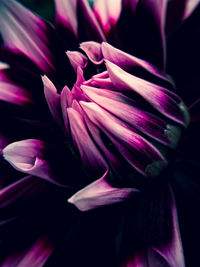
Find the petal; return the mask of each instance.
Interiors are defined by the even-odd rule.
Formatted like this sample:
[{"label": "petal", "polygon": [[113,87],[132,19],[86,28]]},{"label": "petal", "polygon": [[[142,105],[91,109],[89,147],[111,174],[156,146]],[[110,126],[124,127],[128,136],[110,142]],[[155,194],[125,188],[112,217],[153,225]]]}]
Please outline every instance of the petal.
[{"label": "petal", "polygon": [[54,65],[53,67],[51,59],[52,61],[53,56],[49,49],[49,43],[46,35],[47,33],[47,24],[27,9],[17,2],[13,0],[2,0],[0,3],[0,32],[2,36],[3,40],[4,46],[10,50],[16,53],[23,53],[45,72],[54,69]]},{"label": "petal", "polygon": [[122,90],[132,90],[140,95],[155,108],[167,117],[183,125],[187,125],[189,119],[187,110],[184,104],[180,98],[174,93],[164,88],[137,77],[126,72],[114,64],[106,60],[107,71],[108,69],[109,75],[111,80],[114,84],[116,86]]},{"label": "petal", "polygon": [[130,71],[134,69],[134,67],[136,67],[141,68],[150,73],[156,76],[169,82],[170,82],[168,77],[153,65],[150,63],[146,61],[129,54],[122,51],[116,48],[105,42],[103,42],[102,45],[102,52],[105,59],[117,65],[121,68],[125,70]]},{"label": "petal", "polygon": [[47,160],[45,158],[44,160],[45,143],[39,140],[33,139],[26,139],[28,140],[24,140],[12,143],[7,146],[3,149],[3,155],[6,160],[17,170],[26,173],[39,177],[51,182],[58,184],[52,177],[51,169],[49,164]]},{"label": "petal", "polygon": [[86,53],[91,62],[93,62],[95,64],[102,64],[104,60],[102,54],[101,48],[101,44],[93,41],[89,41],[91,42],[84,42],[80,44],[80,48]]},{"label": "petal", "polygon": [[44,92],[47,103],[51,113],[55,121],[61,125],[62,125],[61,116],[60,99],[60,95],[58,95],[57,90],[53,83],[46,77],[48,76],[43,76],[42,79],[44,87]]},{"label": "petal", "polygon": [[158,150],[138,134],[128,128],[128,126],[104,110],[94,103],[80,101],[80,104],[86,114],[90,120],[94,124],[104,132],[113,143],[117,149],[130,164],[141,173],[146,176],[156,176],[161,173],[159,172],[167,165],[165,160]]},{"label": "petal", "polygon": [[26,197],[25,199],[29,198],[32,196],[37,196],[37,193],[42,191],[44,187],[44,185],[41,180],[35,177],[31,176],[26,176],[26,177],[8,186],[1,190],[0,191],[0,207],[2,208],[8,205],[13,202],[19,198],[23,196],[27,196]]},{"label": "petal", "polygon": [[64,126],[67,133],[69,136],[69,124],[68,117],[67,108],[72,106],[73,97],[72,93],[67,86],[65,86],[62,91],[61,93],[60,102],[62,111],[62,115],[64,123]]},{"label": "petal", "polygon": [[121,93],[103,89],[100,90],[96,88],[82,85],[81,88],[86,95],[91,99],[91,101],[96,103],[108,111],[124,121],[137,128],[144,133],[163,143],[167,145],[176,146],[180,136],[180,131],[178,127],[169,124],[155,116],[140,109],[135,107],[137,103],[135,103]]},{"label": "petal", "polygon": [[185,3],[186,1],[184,13],[182,19],[183,17],[183,20],[187,18],[187,17],[191,15],[191,14],[197,6],[198,5],[200,4],[200,0],[186,0]]},{"label": "petal", "polygon": [[164,259],[168,262],[169,266],[177,267],[182,266],[184,267],[185,265],[184,261],[184,257],[181,239],[178,222],[178,218],[176,209],[175,198],[172,190],[170,186],[169,188],[169,196],[170,205],[172,220],[172,237],[169,243],[161,246],[160,248],[155,248],[154,246],[153,250],[160,254]]},{"label": "petal", "polygon": [[55,0],[56,8],[56,21],[58,26],[60,24],[65,26],[67,30],[73,32],[76,37],[81,41],[91,40],[100,41],[100,42],[105,39],[104,35],[92,11],[89,6],[88,2],[84,0],[71,0],[67,1],[63,0]]},{"label": "petal", "polygon": [[[93,170],[97,172],[102,174],[105,170],[107,166],[107,165],[101,154],[89,135],[88,131],[84,122],[82,115],[74,109],[73,108],[69,108],[67,109],[69,120],[71,133],[73,141],[74,144],[79,153],[84,166],[88,171]],[[77,105],[79,104],[76,101]]]},{"label": "petal", "polygon": [[173,32],[173,30],[175,30],[177,26],[190,16],[200,2],[200,0],[172,0],[168,2],[167,14],[166,25],[166,30],[167,34],[169,34]]},{"label": "petal", "polygon": [[[150,1],[142,0],[138,1],[134,0],[128,0],[123,2],[123,6],[119,20],[114,35],[117,35],[118,40],[120,40],[121,44],[120,48],[126,51],[139,57],[149,61],[157,66],[162,70],[165,68],[166,55],[165,48],[165,30],[164,32],[166,9],[167,5],[167,1],[163,0],[158,0]],[[112,44],[112,35],[109,40]]]},{"label": "petal", "polygon": [[133,193],[138,192],[138,190],[137,189],[129,188],[116,188],[111,186],[106,180],[106,178],[108,171],[106,171],[106,172],[101,178],[90,184],[81,190],[76,193],[71,197],[68,200],[68,202],[75,205],[78,209],[82,211],[86,211],[107,205],[118,203],[123,201],[127,198]]},{"label": "petal", "polygon": [[93,9],[94,13],[97,18],[103,29],[105,34],[108,35],[109,33],[116,24],[119,18],[121,12],[122,4],[122,0],[95,0],[94,2]]},{"label": "petal", "polygon": [[0,100],[3,101],[14,104],[18,105],[23,106],[32,102],[31,97],[27,90],[14,83],[14,82],[10,80],[4,72],[2,68],[1,67],[0,74]]},{"label": "petal", "polygon": [[40,267],[44,266],[45,263],[53,251],[55,247],[55,245],[50,241],[48,237],[44,236],[41,236],[33,245],[33,246],[22,252],[21,252],[11,255],[3,262],[1,266],[4,267],[13,266],[17,266],[21,267],[25,266]]},{"label": "petal", "polygon": [[67,51],[66,53],[70,61],[70,62],[76,72],[77,70],[78,67],[85,68],[87,66],[88,62],[87,58],[81,53],[76,51]]},{"label": "petal", "polygon": [[[124,263],[121,264],[121,267],[153,267],[157,266],[168,267],[184,267],[185,265],[181,239],[179,230],[177,214],[176,209],[174,196],[172,190],[168,185],[168,195],[164,195],[167,199],[170,209],[171,213],[172,225],[171,224],[172,230],[171,237],[168,242],[164,242],[160,239],[160,244],[156,247],[149,247],[143,251],[137,253],[130,258]],[[162,230],[165,231],[165,229]]]}]

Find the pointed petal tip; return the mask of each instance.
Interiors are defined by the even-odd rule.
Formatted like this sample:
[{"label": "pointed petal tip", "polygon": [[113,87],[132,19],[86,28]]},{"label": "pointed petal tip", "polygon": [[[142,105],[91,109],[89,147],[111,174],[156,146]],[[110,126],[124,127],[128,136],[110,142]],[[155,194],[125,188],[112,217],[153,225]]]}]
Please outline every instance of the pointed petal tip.
[{"label": "pointed petal tip", "polygon": [[69,59],[71,64],[73,67],[76,73],[78,67],[85,68],[87,66],[88,62],[87,57],[82,54],[82,53],[75,51],[68,51],[70,50],[66,51],[66,55],[67,55]]},{"label": "pointed petal tip", "polygon": [[10,67],[7,63],[3,62],[0,61],[0,70],[2,70],[10,68]]},{"label": "pointed petal tip", "polygon": [[90,184],[76,193],[71,197],[68,199],[68,203],[75,205],[80,211],[87,211],[107,205],[110,205],[115,204],[121,202],[125,200],[131,195],[134,193],[138,193],[140,191],[134,188],[116,188],[111,186],[105,179],[108,173],[108,169],[103,176],[101,178]]}]

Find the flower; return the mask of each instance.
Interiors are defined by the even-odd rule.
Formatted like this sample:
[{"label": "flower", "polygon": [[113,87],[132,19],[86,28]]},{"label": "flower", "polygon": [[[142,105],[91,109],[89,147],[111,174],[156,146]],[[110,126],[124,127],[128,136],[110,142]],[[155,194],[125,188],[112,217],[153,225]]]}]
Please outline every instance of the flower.
[{"label": "flower", "polygon": [[[187,55],[182,59],[181,51],[175,55],[185,32],[189,32],[198,14],[197,1],[153,1],[141,0],[113,1],[95,0],[92,10],[86,0],[55,0],[56,16],[53,26],[14,0],[0,0],[0,31],[2,39],[0,73],[0,108],[6,115],[1,117],[1,166],[0,175],[1,239],[2,247],[1,266],[100,266],[162,266],[181,267],[186,265],[195,266],[190,258],[192,253],[186,244],[189,239],[179,228],[176,200],[181,211],[182,186],[195,182],[198,191],[198,182],[192,176],[188,182],[183,165],[189,166],[187,153],[193,141],[198,148],[199,142],[195,135],[199,125],[199,93],[196,88],[196,83],[192,87],[193,96],[187,97],[188,93],[185,87],[199,72],[188,70],[188,66],[192,59]],[[194,153],[193,162],[198,162],[199,157]],[[184,72],[187,68],[188,77],[181,77]],[[185,67],[178,65],[183,62]]]}]

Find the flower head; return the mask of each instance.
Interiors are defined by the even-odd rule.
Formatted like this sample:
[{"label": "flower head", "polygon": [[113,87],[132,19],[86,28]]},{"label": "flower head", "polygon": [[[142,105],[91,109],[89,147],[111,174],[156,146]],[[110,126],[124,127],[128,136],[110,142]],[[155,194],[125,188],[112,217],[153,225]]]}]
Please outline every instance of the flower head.
[{"label": "flower head", "polygon": [[[183,20],[189,18],[199,1],[183,1],[178,5],[176,0],[168,1],[153,1],[141,0],[113,1],[95,0],[92,10],[86,0],[55,0],[56,15],[54,26],[48,23],[14,0],[0,0],[0,32],[2,37],[0,73],[0,97],[2,109],[6,111],[6,117],[1,119],[0,145],[2,166],[0,184],[0,206],[3,210],[2,222],[9,226],[10,220],[18,221],[23,227],[23,219],[29,226],[30,221],[37,222],[35,233],[28,236],[28,250],[22,241],[17,252],[14,247],[6,249],[2,259],[2,266],[44,266],[45,262],[50,265],[59,255],[58,251],[64,239],[56,227],[63,229],[64,213],[72,217],[67,235],[73,230],[72,225],[80,214],[72,210],[71,203],[82,212],[101,207],[103,213],[108,207],[115,215],[115,209],[121,211],[117,219],[120,223],[119,230],[116,223],[112,235],[116,242],[116,266],[148,266],[165,266],[180,267],[185,265],[173,190],[169,177],[175,168],[168,167],[176,156],[175,150],[190,121],[189,114],[184,97],[180,97],[176,89],[176,82],[165,72],[169,68],[167,63],[168,39]],[[126,223],[132,217],[132,205],[143,225],[147,218],[148,227],[144,226],[148,233],[144,238],[134,233],[136,241],[126,249],[127,228]],[[31,206],[35,204],[38,210],[24,216],[26,208],[26,200]],[[141,217],[136,204],[143,207],[145,216]],[[41,222],[37,220],[37,214],[41,215]],[[45,231],[45,222],[50,224]],[[7,245],[7,237],[2,239]],[[139,219],[135,219],[137,228]],[[49,203],[54,207],[51,211]],[[46,213],[41,214],[46,207]]]}]

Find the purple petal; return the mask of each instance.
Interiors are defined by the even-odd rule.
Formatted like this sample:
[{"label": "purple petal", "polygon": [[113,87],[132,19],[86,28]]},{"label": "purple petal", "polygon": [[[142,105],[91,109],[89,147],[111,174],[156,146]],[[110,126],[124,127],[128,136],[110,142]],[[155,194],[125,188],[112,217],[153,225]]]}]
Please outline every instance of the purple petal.
[{"label": "purple petal", "polygon": [[85,94],[89,97],[91,101],[96,103],[108,111],[124,121],[137,128],[141,131],[159,141],[167,145],[175,146],[179,139],[180,135],[180,131],[178,127],[169,124],[155,116],[140,109],[134,107],[135,103],[121,93],[103,89],[100,90],[96,88],[82,85],[81,88]]},{"label": "purple petal", "polygon": [[14,84],[15,83],[11,81],[4,72],[3,70],[6,69],[6,65],[2,65],[0,71],[0,100],[3,101],[14,104],[23,106],[27,104],[32,102],[31,97],[27,90],[23,88],[18,85]]},{"label": "purple petal", "polygon": [[159,67],[163,71],[165,68],[166,59],[165,36],[165,18],[167,3],[169,1],[163,0],[156,0],[152,1],[140,0],[124,0],[123,5],[119,19],[117,24],[114,30],[108,38],[109,42],[113,43],[113,38],[117,37],[114,43],[119,45],[119,39],[120,41],[120,47],[121,49],[137,56],[145,59]]},{"label": "purple petal", "polygon": [[87,58],[81,53],[76,51],[67,51],[66,53],[70,61],[70,62],[76,72],[77,70],[78,67],[85,68],[87,66],[88,62]]},{"label": "purple petal", "polygon": [[0,70],[9,69],[10,67],[7,63],[3,62],[0,61]]},{"label": "purple petal", "polygon": [[171,188],[169,188],[168,192],[168,196],[166,195],[164,196],[169,198],[172,220],[172,233],[170,241],[166,244],[166,242],[162,244],[162,240],[160,241],[160,245],[156,247],[150,247],[141,252],[138,252],[130,258],[125,262],[121,264],[121,267],[127,267],[131,266],[138,267],[153,267],[157,266],[168,267],[184,267],[185,265],[181,239],[179,230],[177,214],[175,204],[175,200]]},{"label": "purple petal", "polygon": [[39,18],[27,9],[17,2],[13,0],[0,0],[0,32],[2,36],[5,47],[14,52],[19,53],[23,53],[45,72],[54,69],[51,60],[53,56],[49,49],[49,44],[46,36],[47,30],[47,25]]},{"label": "purple petal", "polygon": [[53,83],[46,77],[48,76],[43,76],[42,79],[44,86],[44,92],[47,103],[53,117],[55,121],[61,125],[62,125],[62,122],[60,118],[61,113],[60,102],[60,96],[57,92],[57,90]]},{"label": "purple petal", "polygon": [[75,205],[78,209],[82,211],[86,211],[107,205],[118,203],[123,201],[127,198],[133,193],[138,192],[138,190],[131,188],[116,188],[111,186],[106,180],[106,178],[108,171],[106,171],[106,172],[101,178],[90,184],[81,190],[76,193],[71,197],[68,200],[68,202]]},{"label": "purple petal", "polygon": [[26,139],[28,140],[24,140],[12,143],[7,146],[3,149],[3,155],[4,157],[16,170],[42,178],[53,183],[58,184],[52,177],[51,169],[49,164],[47,160],[44,159],[45,144],[42,141],[34,139]]},{"label": "purple petal", "polygon": [[119,18],[121,12],[122,4],[122,0],[95,0],[94,2],[93,9],[94,13],[97,18],[103,29],[105,34],[108,35],[112,29],[116,24]]},{"label": "purple petal", "polygon": [[[107,165],[101,154],[89,135],[88,131],[84,122],[82,115],[73,108],[69,108],[67,109],[69,120],[71,133],[73,141],[74,144],[79,153],[84,166],[87,170],[91,170],[92,169],[97,171],[102,170],[102,174],[104,172],[107,167]],[[77,102],[76,102],[78,106],[79,106]]]},{"label": "purple petal", "polygon": [[80,48],[86,53],[91,62],[93,62],[95,64],[102,64],[104,60],[103,57],[101,49],[101,44],[98,43],[93,41],[89,41],[91,42],[84,42],[80,44]]},{"label": "purple petal", "polygon": [[67,86],[65,86],[62,91],[61,94],[60,102],[61,102],[62,115],[64,123],[64,126],[67,133],[69,136],[69,124],[68,117],[67,108],[72,106],[73,97],[72,93]]},{"label": "purple petal", "polygon": [[160,174],[160,172],[166,165],[166,161],[157,149],[139,135],[137,134],[121,121],[116,118],[106,111],[101,108],[96,104],[87,102],[80,101],[80,104],[90,121],[103,131],[108,137],[116,147],[123,157],[137,170],[144,175],[153,176]]},{"label": "purple petal", "polygon": [[187,18],[187,17],[191,15],[191,14],[197,6],[199,3],[200,5],[200,0],[185,0],[186,4],[185,3],[185,8],[184,13],[182,18],[183,20]]},{"label": "purple petal", "polygon": [[184,256],[182,246],[181,238],[179,229],[177,213],[176,209],[175,198],[172,190],[169,186],[169,196],[170,204],[172,219],[172,237],[170,241],[167,245],[162,245],[158,248],[153,247],[153,250],[160,254],[166,261],[169,265],[174,267],[185,266],[184,260]]},{"label": "purple petal", "polygon": [[31,176],[28,176],[24,178],[4,188],[5,189],[0,190],[0,207],[2,208],[8,205],[13,202],[19,198],[23,196],[26,196],[25,199],[29,198],[32,196],[37,196],[38,192],[41,192],[44,188],[44,183],[39,179],[35,177]]},{"label": "purple petal", "polygon": [[178,24],[182,23],[182,21],[188,18],[192,13],[200,2],[200,0],[172,0],[168,2],[167,14],[166,25],[166,31],[168,35],[173,32],[173,31],[177,26]]},{"label": "purple petal", "polygon": [[55,247],[55,245],[50,241],[48,237],[44,236],[41,236],[33,245],[33,246],[22,252],[16,253],[12,255],[11,255],[3,262],[1,266],[4,267],[13,266],[26,267],[24,266],[40,267],[44,266],[45,263],[53,251]]},{"label": "purple petal", "polygon": [[67,0],[69,1],[61,0],[55,0],[56,8],[56,22],[58,26],[60,24],[65,26],[67,30],[73,32],[77,39],[78,38],[82,41],[91,40],[100,41],[105,40],[104,34],[103,33],[87,1],[83,0]]},{"label": "purple petal", "polygon": [[169,82],[169,78],[160,71],[153,65],[146,61],[129,54],[122,51],[114,47],[107,43],[103,42],[102,45],[102,52],[105,59],[117,65],[121,68],[128,71],[128,70],[132,70],[134,67],[138,67],[143,69],[158,77],[163,79]]},{"label": "purple petal", "polygon": [[114,84],[116,86],[122,90],[132,90],[140,95],[155,108],[163,114],[173,120],[183,125],[187,125],[188,121],[188,113],[186,108],[184,104],[180,98],[174,93],[164,88],[137,77],[126,72],[116,65],[106,60],[107,71],[108,69],[109,75],[111,80]]}]

